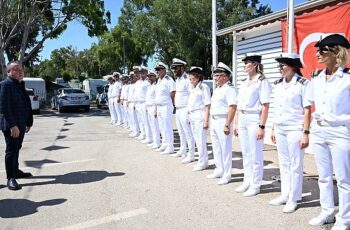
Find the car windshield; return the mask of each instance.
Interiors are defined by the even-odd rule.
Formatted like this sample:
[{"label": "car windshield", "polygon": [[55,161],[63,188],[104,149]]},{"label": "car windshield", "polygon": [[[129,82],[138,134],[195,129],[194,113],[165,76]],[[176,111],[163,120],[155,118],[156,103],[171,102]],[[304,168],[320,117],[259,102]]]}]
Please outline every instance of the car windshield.
[{"label": "car windshield", "polygon": [[85,92],[79,89],[64,89],[64,93],[66,94],[70,94],[74,93],[81,94]]}]

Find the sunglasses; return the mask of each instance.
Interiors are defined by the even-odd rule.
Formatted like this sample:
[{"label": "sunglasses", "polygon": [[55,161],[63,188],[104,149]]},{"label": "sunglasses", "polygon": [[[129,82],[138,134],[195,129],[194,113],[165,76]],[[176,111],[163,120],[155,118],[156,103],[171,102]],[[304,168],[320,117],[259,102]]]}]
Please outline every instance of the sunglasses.
[{"label": "sunglasses", "polygon": [[331,48],[327,46],[323,47],[318,47],[320,48],[316,51],[321,55],[322,55],[326,54],[330,52],[334,52],[335,50],[335,48]]}]

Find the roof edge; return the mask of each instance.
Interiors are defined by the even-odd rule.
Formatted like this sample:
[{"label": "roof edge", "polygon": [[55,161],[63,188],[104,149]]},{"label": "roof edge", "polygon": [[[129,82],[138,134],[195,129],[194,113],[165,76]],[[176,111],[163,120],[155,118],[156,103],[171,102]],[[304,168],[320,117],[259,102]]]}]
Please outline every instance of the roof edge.
[{"label": "roof edge", "polygon": [[[232,34],[233,31],[238,31],[246,29],[253,27],[257,25],[264,24],[283,18],[287,18],[287,9],[285,9],[263,16],[244,22],[219,30],[216,32],[216,36],[221,36],[229,34]],[[315,1],[310,1],[295,6],[294,10],[295,14],[301,13],[307,10],[320,7],[326,5],[330,5],[333,3],[337,4],[338,3],[346,2],[347,1],[331,0],[313,0]]]}]

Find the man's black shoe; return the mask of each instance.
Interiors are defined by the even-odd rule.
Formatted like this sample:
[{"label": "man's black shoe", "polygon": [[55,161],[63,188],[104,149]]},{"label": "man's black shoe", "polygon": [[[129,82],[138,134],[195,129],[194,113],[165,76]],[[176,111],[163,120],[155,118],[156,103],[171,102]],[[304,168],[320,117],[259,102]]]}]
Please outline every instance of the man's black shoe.
[{"label": "man's black shoe", "polygon": [[20,190],[21,188],[21,187],[17,182],[15,179],[16,178],[10,178],[9,180],[8,178],[7,185],[8,189],[11,190]]},{"label": "man's black shoe", "polygon": [[18,170],[16,174],[16,178],[18,179],[21,178],[25,178],[32,177],[32,174],[27,172],[23,172],[22,170]]}]

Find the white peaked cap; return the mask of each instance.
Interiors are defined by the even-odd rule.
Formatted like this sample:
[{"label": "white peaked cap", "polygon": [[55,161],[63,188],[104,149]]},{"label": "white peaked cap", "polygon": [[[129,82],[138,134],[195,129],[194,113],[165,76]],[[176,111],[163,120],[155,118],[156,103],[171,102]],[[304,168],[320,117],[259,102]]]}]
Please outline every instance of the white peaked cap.
[{"label": "white peaked cap", "polygon": [[155,69],[162,69],[160,68],[167,69],[168,68],[166,64],[160,61],[159,60],[156,64]]},{"label": "white peaked cap", "polygon": [[232,70],[225,64],[221,62],[220,61],[214,71],[214,73],[219,72],[224,72],[230,75],[232,74]]}]

